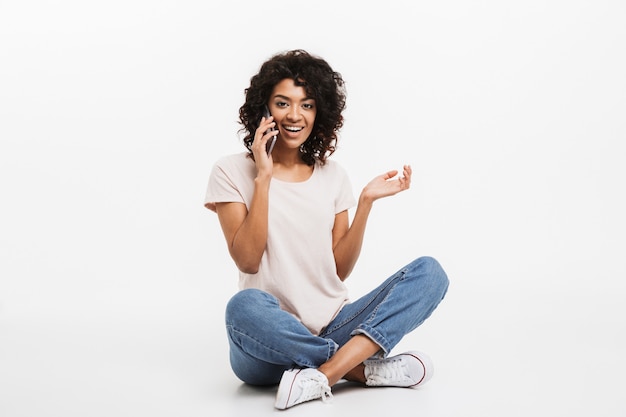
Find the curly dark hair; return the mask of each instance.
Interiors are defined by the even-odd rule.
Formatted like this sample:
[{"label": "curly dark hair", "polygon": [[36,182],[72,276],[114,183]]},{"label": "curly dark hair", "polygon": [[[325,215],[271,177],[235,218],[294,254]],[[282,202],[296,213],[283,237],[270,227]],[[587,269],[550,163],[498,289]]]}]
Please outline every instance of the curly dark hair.
[{"label": "curly dark hair", "polygon": [[327,158],[336,150],[337,134],[343,124],[344,119],[342,113],[345,107],[346,99],[345,83],[340,73],[334,71],[326,61],[303,50],[297,49],[274,55],[262,65],[258,73],[251,78],[249,87],[245,89],[245,103],[239,108],[239,117],[242,127],[239,132],[245,134],[243,141],[252,158],[251,146],[254,139],[254,134],[262,117],[264,105],[266,105],[276,84],[285,79],[292,79],[296,85],[304,88],[308,97],[313,98],[316,102],[317,111],[313,129],[310,135],[301,148],[301,158],[308,165],[313,165],[317,159],[323,165]]}]

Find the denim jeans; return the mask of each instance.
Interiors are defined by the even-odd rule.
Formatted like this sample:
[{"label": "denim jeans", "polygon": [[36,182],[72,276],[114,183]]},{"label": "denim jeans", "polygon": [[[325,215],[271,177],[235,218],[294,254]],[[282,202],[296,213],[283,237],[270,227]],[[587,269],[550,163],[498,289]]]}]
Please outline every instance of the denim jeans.
[{"label": "denim jeans", "polygon": [[319,335],[314,335],[292,315],[280,309],[278,301],[274,296],[257,289],[247,289],[240,291],[231,298],[226,309],[226,325],[230,348],[230,362],[235,375],[244,382],[256,385],[269,385],[278,383],[284,371],[292,367],[316,368],[325,362],[354,335],[364,334],[381,347],[378,356],[385,357],[402,338],[421,324],[428,318],[444,297],[448,287],[448,278],[437,261],[429,257],[421,257],[405,266],[368,294],[344,306],[338,314]]}]

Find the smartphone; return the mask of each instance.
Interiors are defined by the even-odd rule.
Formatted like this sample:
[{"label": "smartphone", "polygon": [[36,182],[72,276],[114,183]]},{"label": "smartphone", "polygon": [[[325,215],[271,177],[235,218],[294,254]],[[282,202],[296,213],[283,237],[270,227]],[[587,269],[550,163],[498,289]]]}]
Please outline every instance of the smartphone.
[{"label": "smartphone", "polygon": [[[274,146],[277,139],[277,135],[275,135],[267,142],[266,146],[267,154],[269,155],[272,151]],[[264,111],[263,115],[266,119],[272,116],[267,105],[264,106]],[[265,133],[267,134],[268,132],[275,131],[275,129],[268,129]]]}]

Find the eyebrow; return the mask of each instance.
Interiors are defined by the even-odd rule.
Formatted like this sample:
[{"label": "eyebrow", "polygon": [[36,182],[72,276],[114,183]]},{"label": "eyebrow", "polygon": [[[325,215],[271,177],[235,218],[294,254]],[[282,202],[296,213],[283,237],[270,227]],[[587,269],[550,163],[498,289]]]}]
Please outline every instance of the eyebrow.
[{"label": "eyebrow", "polygon": [[[291,101],[291,98],[288,97],[280,94],[278,94],[273,97],[275,98],[279,98],[287,101]],[[314,100],[312,101],[316,100],[315,99],[311,97],[305,97],[305,98],[300,101]]]}]

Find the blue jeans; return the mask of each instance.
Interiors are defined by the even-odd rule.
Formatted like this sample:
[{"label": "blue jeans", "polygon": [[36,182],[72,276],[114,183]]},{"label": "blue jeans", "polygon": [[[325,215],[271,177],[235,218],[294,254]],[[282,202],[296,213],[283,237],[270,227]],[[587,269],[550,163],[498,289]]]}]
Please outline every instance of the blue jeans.
[{"label": "blue jeans", "polygon": [[379,356],[387,356],[402,337],[416,328],[428,318],[444,297],[448,287],[448,278],[437,261],[429,257],[421,257],[401,269],[368,294],[344,306],[338,314],[318,336],[314,335],[292,315],[280,309],[278,301],[274,296],[257,289],[247,289],[240,291],[231,298],[226,309],[226,325],[230,348],[231,367],[238,378],[247,383],[257,385],[269,385],[278,383],[284,371],[292,367],[316,368],[325,362],[354,335],[363,334],[380,346]]}]

